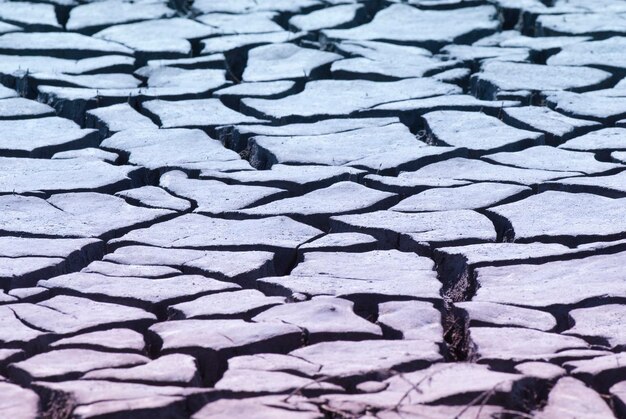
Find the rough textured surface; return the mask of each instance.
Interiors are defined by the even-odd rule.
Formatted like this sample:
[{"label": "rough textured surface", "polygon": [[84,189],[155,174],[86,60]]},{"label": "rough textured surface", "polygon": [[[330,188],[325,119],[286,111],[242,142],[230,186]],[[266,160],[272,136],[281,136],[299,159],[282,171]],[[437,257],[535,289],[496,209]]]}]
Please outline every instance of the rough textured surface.
[{"label": "rough textured surface", "polygon": [[13,0],[0,2],[0,418],[357,419],[626,418],[626,80],[626,6],[623,0]]}]

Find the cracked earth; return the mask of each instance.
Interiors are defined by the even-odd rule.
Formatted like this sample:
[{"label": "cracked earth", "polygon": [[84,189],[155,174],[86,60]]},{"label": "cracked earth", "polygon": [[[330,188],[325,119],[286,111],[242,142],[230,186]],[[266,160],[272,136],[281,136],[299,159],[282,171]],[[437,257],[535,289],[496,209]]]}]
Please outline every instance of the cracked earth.
[{"label": "cracked earth", "polygon": [[41,0],[32,2],[0,0],[0,417],[21,419],[108,418],[380,418],[500,418],[587,419],[626,418],[626,1],[620,0],[193,0]]}]

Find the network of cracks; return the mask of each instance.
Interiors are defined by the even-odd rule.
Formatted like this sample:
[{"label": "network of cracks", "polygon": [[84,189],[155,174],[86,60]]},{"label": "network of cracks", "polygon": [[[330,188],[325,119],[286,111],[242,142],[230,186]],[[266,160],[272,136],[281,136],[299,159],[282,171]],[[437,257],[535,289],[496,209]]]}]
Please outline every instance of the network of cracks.
[{"label": "network of cracks", "polygon": [[367,0],[101,0],[0,1],[0,416],[8,418],[399,418],[626,418],[626,2],[619,0]]}]

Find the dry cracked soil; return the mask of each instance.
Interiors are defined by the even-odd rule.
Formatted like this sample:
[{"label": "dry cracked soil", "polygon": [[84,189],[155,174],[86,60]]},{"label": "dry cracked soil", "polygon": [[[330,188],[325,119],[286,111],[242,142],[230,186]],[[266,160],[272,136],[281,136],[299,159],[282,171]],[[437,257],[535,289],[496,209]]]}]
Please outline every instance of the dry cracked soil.
[{"label": "dry cracked soil", "polygon": [[122,418],[264,419],[365,418],[482,419],[495,418],[592,419],[626,418],[626,6],[625,0],[251,0],[0,0],[0,417],[9,419]]}]

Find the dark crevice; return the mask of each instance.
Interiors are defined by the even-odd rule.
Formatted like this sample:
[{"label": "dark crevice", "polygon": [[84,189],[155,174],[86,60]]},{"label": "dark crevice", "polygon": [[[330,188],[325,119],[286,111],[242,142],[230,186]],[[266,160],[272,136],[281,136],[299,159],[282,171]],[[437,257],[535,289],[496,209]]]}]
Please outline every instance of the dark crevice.
[{"label": "dark crevice", "polygon": [[33,389],[39,395],[40,401],[40,415],[41,419],[69,419],[72,415],[72,413],[76,407],[76,402],[70,394],[60,391],[53,390],[48,387],[40,386],[34,386]]},{"label": "dark crevice", "polygon": [[510,393],[508,397],[510,401],[508,407],[514,411],[525,413],[529,415],[542,409],[547,405],[550,392],[555,384],[553,380],[549,380],[533,377],[525,377],[514,382]]},{"label": "dark crevice", "polygon": [[469,320],[462,310],[456,308],[453,303],[446,303],[442,318],[442,324],[444,332],[443,338],[445,345],[445,359],[449,362],[475,362],[476,356],[469,329]]},{"label": "dark crevice", "polygon": [[494,212],[487,209],[488,210],[477,210],[477,212],[483,215],[489,219],[493,224],[496,231],[497,236],[496,241],[500,243],[505,242],[513,242],[515,239],[515,231],[511,222],[506,218]]},{"label": "dark crevice", "polygon": [[232,81],[236,84],[242,83],[242,78],[247,62],[248,58],[248,54],[249,48],[237,48],[239,49],[232,50],[225,53],[225,66],[228,80]]},{"label": "dark crevice", "polygon": [[66,6],[58,4],[54,6],[55,10],[56,17],[59,24],[65,29],[67,22],[68,22],[71,9],[71,6]]},{"label": "dark crevice", "polygon": [[444,301],[442,313],[442,324],[444,332],[443,338],[445,345],[445,360],[452,362],[471,362],[475,360],[474,348],[469,331],[469,318],[465,311],[455,307],[453,303],[468,301],[474,296],[477,286],[473,273],[467,267],[467,260],[459,255],[454,255],[443,257],[441,253],[435,253],[437,276],[442,285],[441,293]]},{"label": "dark crevice", "polygon": [[295,268],[299,262],[298,256],[300,247],[304,245],[312,242],[321,238],[327,234],[325,233],[321,233],[296,246],[294,253],[293,251],[293,256],[285,266],[284,270],[281,272],[277,272],[277,276],[285,276],[290,275]]}]

